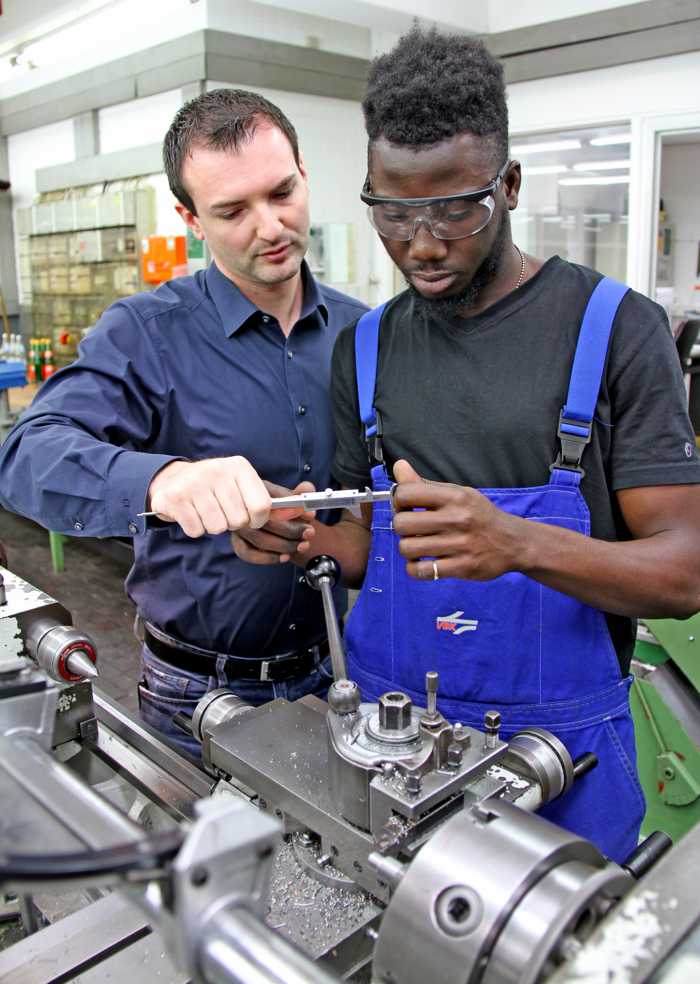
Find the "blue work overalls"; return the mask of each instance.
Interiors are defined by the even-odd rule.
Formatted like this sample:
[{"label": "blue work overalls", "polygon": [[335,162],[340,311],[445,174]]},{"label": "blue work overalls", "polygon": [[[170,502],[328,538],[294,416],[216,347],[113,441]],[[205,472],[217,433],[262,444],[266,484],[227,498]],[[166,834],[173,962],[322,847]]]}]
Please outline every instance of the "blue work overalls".
[{"label": "blue work overalls", "polygon": [[[540,810],[541,814],[597,844],[608,857],[621,862],[636,846],[645,805],[635,766],[635,741],[628,699],[631,677],[623,678],[603,612],[518,573],[509,573],[484,583],[459,579],[420,581],[408,576],[392,525],[391,504],[383,502],[373,505],[372,536],[365,581],[346,628],[348,675],[360,685],[365,700],[376,700],[383,692],[400,686],[417,704],[425,705],[425,672],[439,671],[439,708],[448,719],[481,728],[485,711],[492,708],[501,711],[503,739],[530,725],[549,729],[563,741],[574,759],[589,750],[598,756],[599,765],[575,784],[569,793]],[[508,513],[590,535],[590,513],[580,490],[580,456],[588,443],[614,316],[627,288],[604,277],[592,293],[582,323],[572,369],[566,404],[561,413],[558,431],[562,449],[545,486],[480,490],[491,502]],[[367,438],[381,441],[373,405],[382,307],[362,316],[356,329],[356,359],[360,411]],[[371,469],[374,489],[391,487],[383,464]]]}]

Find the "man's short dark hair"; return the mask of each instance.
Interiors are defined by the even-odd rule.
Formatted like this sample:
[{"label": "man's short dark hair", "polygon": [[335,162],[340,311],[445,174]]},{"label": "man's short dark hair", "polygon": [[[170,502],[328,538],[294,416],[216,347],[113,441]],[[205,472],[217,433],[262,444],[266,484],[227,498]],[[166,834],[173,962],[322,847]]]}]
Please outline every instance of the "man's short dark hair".
[{"label": "man's short dark hair", "polygon": [[236,151],[252,138],[259,125],[266,122],[280,129],[288,139],[293,151],[295,162],[299,164],[298,138],[293,125],[279,108],[262,96],[245,90],[233,89],[216,89],[203,94],[188,102],[178,111],[164,139],[163,148],[164,167],[172,193],[191,213],[196,214],[195,205],[182,180],[182,170],[185,159],[195,146],[224,151]]},{"label": "man's short dark hair", "polygon": [[464,132],[493,137],[500,160],[504,162],[508,153],[508,115],[502,66],[490,53],[481,41],[472,37],[443,34],[434,29],[426,31],[417,26],[399,40],[390,52],[375,59],[370,66],[366,94],[362,104],[370,145],[381,137],[392,143],[417,149],[432,145]]}]

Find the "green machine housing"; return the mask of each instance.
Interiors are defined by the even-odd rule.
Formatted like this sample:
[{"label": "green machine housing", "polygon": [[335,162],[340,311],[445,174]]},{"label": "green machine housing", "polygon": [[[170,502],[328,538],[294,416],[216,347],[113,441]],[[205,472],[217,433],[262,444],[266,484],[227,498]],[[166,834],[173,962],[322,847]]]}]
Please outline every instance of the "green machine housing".
[{"label": "green machine housing", "polygon": [[700,613],[687,620],[646,620],[640,624],[632,668],[635,680],[631,691],[631,704],[636,734],[639,774],[648,805],[641,833],[645,836],[655,830],[664,830],[676,841],[700,820]]}]

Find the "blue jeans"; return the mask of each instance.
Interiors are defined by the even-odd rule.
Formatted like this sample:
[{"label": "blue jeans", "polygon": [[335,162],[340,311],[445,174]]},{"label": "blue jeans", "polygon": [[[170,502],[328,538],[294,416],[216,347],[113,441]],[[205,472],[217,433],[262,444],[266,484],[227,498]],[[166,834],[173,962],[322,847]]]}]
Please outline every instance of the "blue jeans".
[{"label": "blue jeans", "polygon": [[238,679],[226,672],[224,656],[217,661],[215,674],[208,676],[179,669],[161,660],[144,643],[141,662],[142,676],[138,689],[141,718],[159,733],[167,742],[192,761],[201,766],[201,745],[196,739],[173,724],[173,716],[180,711],[191,717],[200,699],[211,690],[227,687],[247,703],[259,705],[280,697],[292,701],[308,694],[313,694],[325,699],[329,687],[333,679],[328,656],[317,665],[310,674],[280,682],[270,683]]}]

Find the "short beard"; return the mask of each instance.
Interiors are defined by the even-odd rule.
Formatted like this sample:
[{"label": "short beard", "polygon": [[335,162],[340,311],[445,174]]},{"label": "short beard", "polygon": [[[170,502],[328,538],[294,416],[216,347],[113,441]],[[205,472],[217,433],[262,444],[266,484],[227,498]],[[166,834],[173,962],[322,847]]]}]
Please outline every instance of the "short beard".
[{"label": "short beard", "polygon": [[445,297],[427,298],[421,295],[411,283],[407,282],[418,313],[431,317],[436,316],[449,319],[468,316],[469,310],[474,307],[484,289],[493,281],[499,269],[505,248],[508,228],[507,213],[503,212],[501,216],[495,238],[491,250],[478,269],[469,284],[456,294]]}]

